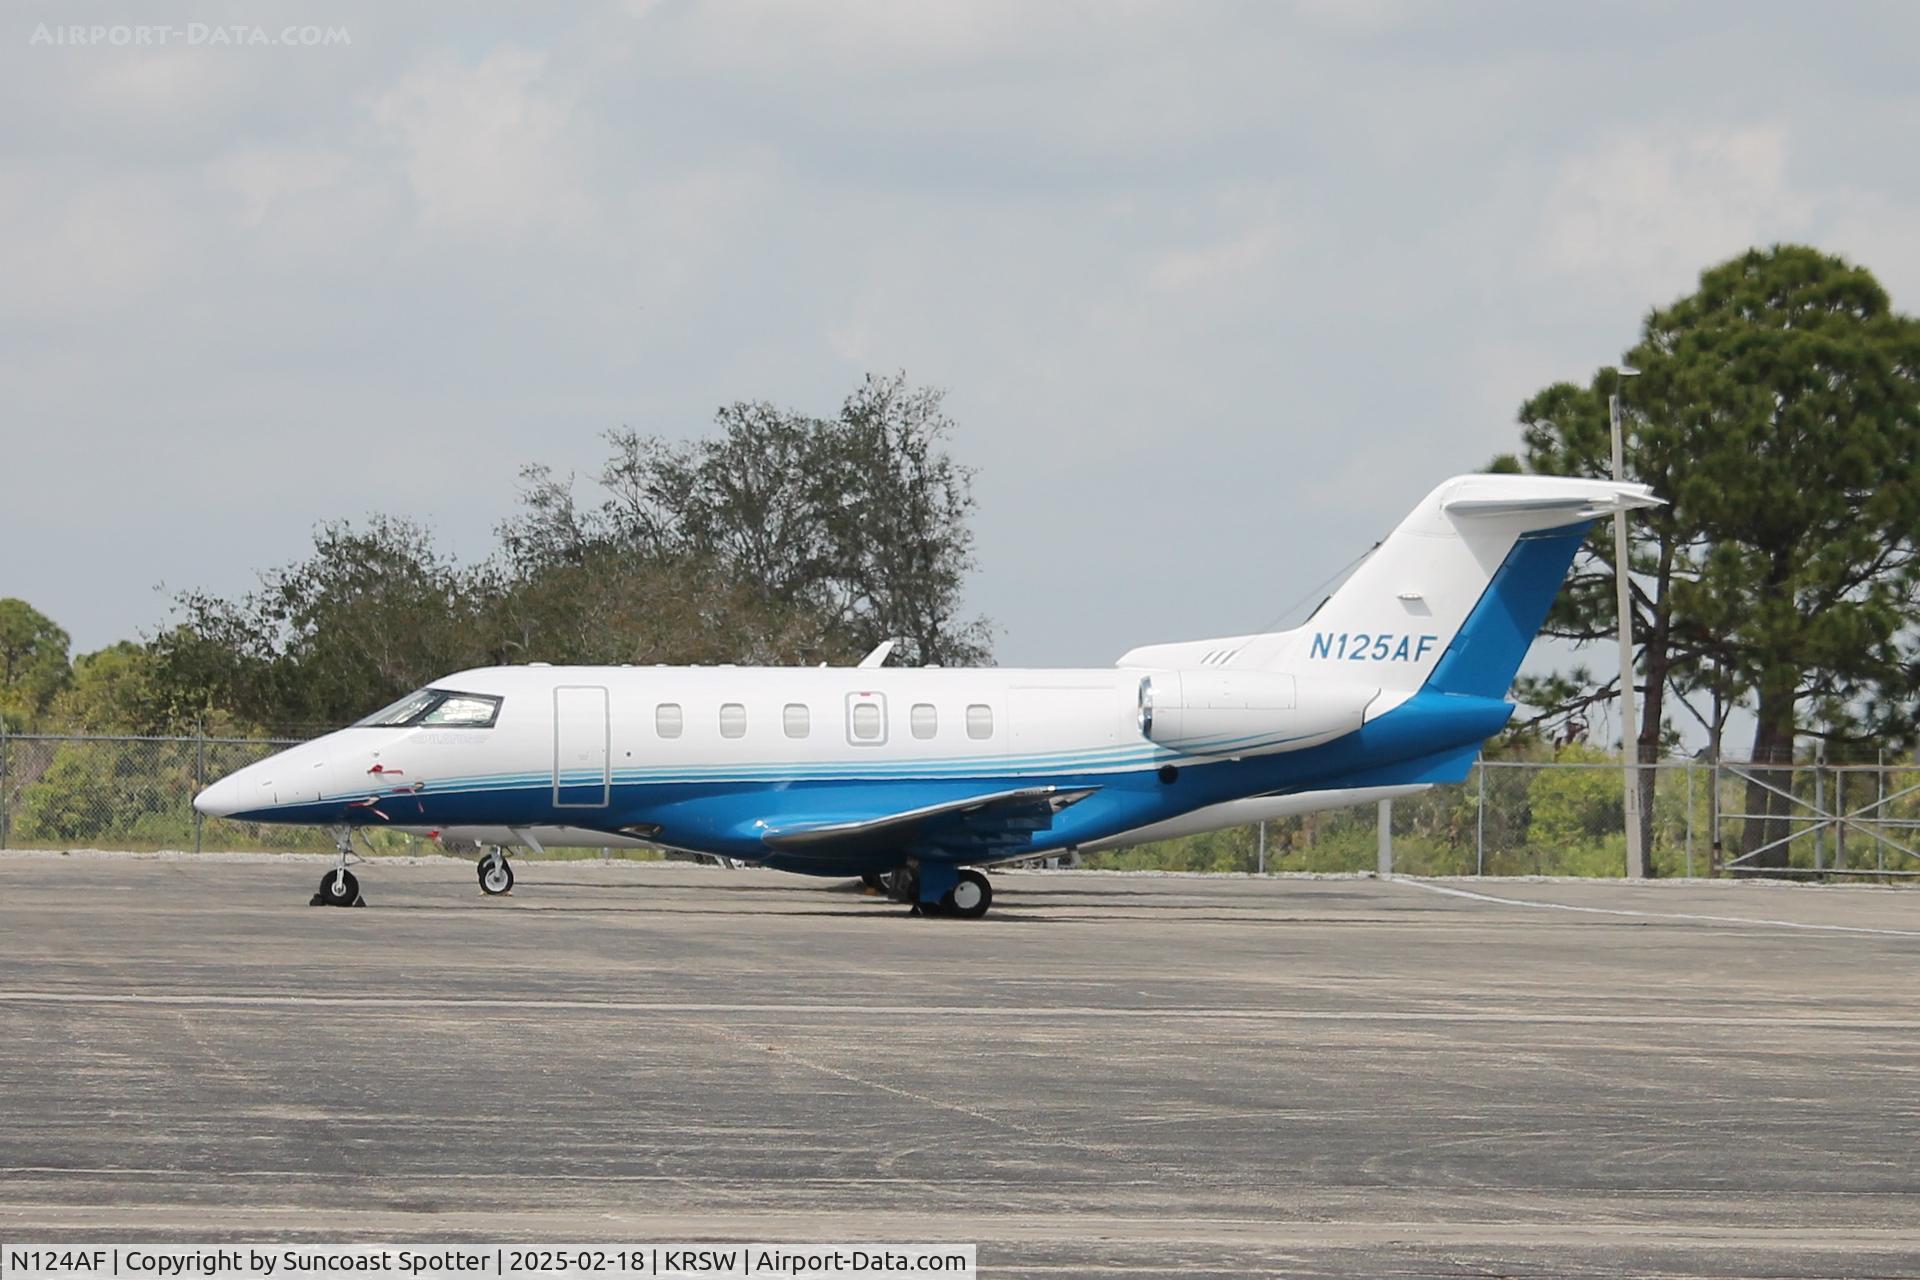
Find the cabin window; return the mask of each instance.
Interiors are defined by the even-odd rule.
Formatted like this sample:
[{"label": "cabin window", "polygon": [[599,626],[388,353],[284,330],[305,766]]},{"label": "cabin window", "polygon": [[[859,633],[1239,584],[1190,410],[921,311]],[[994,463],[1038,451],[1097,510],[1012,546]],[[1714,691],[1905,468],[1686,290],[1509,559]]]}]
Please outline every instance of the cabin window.
[{"label": "cabin window", "polygon": [[683,730],[683,714],[681,706],[676,703],[661,703],[656,708],[656,733],[662,738],[679,738]]},{"label": "cabin window", "polygon": [[917,739],[930,739],[936,736],[938,726],[937,711],[933,704],[919,703],[912,706],[910,712],[910,724],[912,736]]},{"label": "cabin window", "polygon": [[973,739],[987,739],[992,737],[994,731],[992,707],[986,704],[969,704],[966,714],[967,735]]},{"label": "cabin window", "polygon": [[735,739],[743,737],[746,733],[747,717],[744,705],[736,703],[727,703],[720,706],[719,717],[720,734],[724,738]]},{"label": "cabin window", "polygon": [[884,746],[888,740],[889,724],[885,694],[873,691],[847,693],[844,725],[848,743],[855,746]]},{"label": "cabin window", "polygon": [[783,724],[785,733],[788,738],[799,739],[808,737],[810,730],[810,714],[808,705],[799,703],[790,703],[785,706],[783,714]]}]

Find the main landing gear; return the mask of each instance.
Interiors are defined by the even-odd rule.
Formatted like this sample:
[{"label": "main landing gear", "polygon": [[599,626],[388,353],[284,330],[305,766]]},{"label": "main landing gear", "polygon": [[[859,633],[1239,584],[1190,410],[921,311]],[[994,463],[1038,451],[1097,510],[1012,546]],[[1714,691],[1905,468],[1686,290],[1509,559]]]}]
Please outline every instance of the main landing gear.
[{"label": "main landing gear", "polygon": [[880,887],[895,901],[912,904],[912,914],[923,917],[946,916],[964,919],[979,919],[987,914],[993,899],[991,883],[983,873],[973,869],[958,869],[948,865],[925,865],[920,868],[903,868],[879,876]]},{"label": "main landing gear", "polygon": [[477,876],[481,890],[488,896],[505,895],[513,889],[514,875],[502,848],[493,845],[490,853],[481,859],[477,867]]},{"label": "main landing gear", "polygon": [[366,905],[356,877],[347,869],[349,863],[363,861],[352,850],[352,828],[343,828],[338,831],[335,867],[324,875],[316,892],[310,900],[310,906],[362,907]]}]

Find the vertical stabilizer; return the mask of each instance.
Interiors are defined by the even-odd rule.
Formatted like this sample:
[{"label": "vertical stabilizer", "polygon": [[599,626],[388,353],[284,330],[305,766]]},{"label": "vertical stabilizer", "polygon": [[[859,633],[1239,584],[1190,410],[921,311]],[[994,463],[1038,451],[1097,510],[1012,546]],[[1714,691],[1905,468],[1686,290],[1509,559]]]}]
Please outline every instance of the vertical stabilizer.
[{"label": "vertical stabilizer", "polygon": [[1248,666],[1408,693],[1423,688],[1489,698],[1504,698],[1591,522],[1619,510],[1659,504],[1646,485],[1541,476],[1468,475],[1449,480],[1432,490],[1303,626],[1290,631],[1137,649],[1121,658],[1121,666]]}]

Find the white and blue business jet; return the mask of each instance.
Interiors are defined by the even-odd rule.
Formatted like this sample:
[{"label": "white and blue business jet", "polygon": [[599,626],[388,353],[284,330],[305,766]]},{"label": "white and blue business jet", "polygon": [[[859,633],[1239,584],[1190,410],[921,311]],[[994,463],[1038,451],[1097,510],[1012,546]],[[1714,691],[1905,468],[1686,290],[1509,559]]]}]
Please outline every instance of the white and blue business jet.
[{"label": "white and blue business jet", "polygon": [[513,887],[506,848],[657,846],[813,875],[882,880],[918,912],[979,918],[993,898],[983,867],[1051,852],[1100,849],[1398,795],[1465,778],[1484,741],[1509,721],[1508,689],[1593,519],[1659,502],[1645,486],[1555,477],[1471,475],[1450,479],[1431,492],[1299,629],[1134,648],[1106,669],[884,668],[875,658],[855,668],[509,666],[452,674],[353,725],[225,777],[195,799],[205,815],[338,828],[340,853],[314,901],[360,903],[350,837],[357,827],[386,826],[489,845],[477,871],[488,894]]}]

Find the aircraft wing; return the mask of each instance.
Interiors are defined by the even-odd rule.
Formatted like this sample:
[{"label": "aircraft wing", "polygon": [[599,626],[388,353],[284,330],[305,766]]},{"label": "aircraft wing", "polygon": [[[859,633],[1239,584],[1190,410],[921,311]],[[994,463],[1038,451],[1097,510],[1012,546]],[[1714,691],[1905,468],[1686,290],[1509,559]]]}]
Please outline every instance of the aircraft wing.
[{"label": "aircraft wing", "polygon": [[1034,832],[1050,829],[1055,814],[1093,793],[1098,787],[1066,788],[1055,786],[1037,786],[981,795],[862,820],[772,827],[761,838],[770,849],[786,852],[848,852],[887,849],[933,854],[961,861],[974,856],[984,861],[1007,855],[1023,846]]}]

